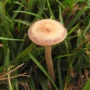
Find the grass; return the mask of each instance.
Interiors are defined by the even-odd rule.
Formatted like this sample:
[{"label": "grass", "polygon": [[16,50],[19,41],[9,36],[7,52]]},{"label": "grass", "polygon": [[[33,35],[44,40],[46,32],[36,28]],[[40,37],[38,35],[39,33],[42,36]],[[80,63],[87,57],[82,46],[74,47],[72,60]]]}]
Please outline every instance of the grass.
[{"label": "grass", "polygon": [[[52,84],[52,86],[54,90],[89,90],[90,88],[89,83],[90,85],[90,77],[89,79],[90,73],[90,22],[89,17],[90,19],[90,12],[89,14],[90,8],[90,1],[88,0],[36,0],[1,0],[0,3],[0,90],[49,90],[47,89],[51,87],[49,86],[48,85],[48,81],[49,79]],[[46,19],[44,18],[49,18],[57,20],[61,22],[67,28],[68,32],[67,38],[61,43],[54,46],[53,45],[53,49],[52,53],[55,72],[56,78],[56,82],[53,82],[49,75],[48,74],[45,62],[44,51],[44,47],[41,47],[36,45],[30,41],[27,35],[28,29],[31,24],[36,21],[42,19]]]}]

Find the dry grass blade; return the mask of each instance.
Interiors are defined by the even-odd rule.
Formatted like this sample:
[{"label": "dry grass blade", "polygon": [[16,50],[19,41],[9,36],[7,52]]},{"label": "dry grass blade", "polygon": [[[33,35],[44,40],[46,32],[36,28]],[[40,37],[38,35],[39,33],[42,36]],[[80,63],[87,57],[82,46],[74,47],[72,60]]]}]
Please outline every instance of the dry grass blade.
[{"label": "dry grass blade", "polygon": [[[10,76],[10,73],[8,73],[8,81],[10,89],[11,90],[13,90],[12,87]],[[10,70],[10,67],[7,69]]]},{"label": "dry grass blade", "polygon": [[2,78],[13,72],[19,68],[24,65],[24,63],[20,65],[12,70],[1,76],[0,77],[1,78]]},{"label": "dry grass blade", "polygon": [[[14,76],[10,76],[9,78],[12,79],[19,77],[30,77],[30,75],[26,75],[26,73],[24,73]],[[0,79],[0,81],[7,80],[8,78],[4,77]]]}]

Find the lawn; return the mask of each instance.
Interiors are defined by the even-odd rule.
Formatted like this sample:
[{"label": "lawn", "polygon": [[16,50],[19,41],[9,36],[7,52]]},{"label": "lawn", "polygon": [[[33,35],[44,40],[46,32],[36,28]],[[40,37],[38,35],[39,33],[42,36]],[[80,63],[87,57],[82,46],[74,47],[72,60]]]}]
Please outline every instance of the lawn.
[{"label": "lawn", "polygon": [[[90,0],[0,0],[0,90],[90,90],[90,38]],[[52,57],[54,69],[55,78],[54,82],[48,71],[45,59],[45,49],[43,46],[37,45],[30,40],[28,34],[29,27],[35,22],[44,19],[52,19],[62,23],[67,30],[67,35],[65,39],[60,43],[52,46]]]}]

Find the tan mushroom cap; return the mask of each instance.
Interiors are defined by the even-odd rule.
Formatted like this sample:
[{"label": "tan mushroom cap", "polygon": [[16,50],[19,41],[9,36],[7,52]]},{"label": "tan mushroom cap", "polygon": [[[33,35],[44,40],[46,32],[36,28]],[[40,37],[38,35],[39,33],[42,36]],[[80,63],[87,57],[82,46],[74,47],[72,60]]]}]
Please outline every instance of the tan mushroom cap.
[{"label": "tan mushroom cap", "polygon": [[28,31],[28,35],[31,40],[38,45],[45,46],[53,45],[58,43],[64,40],[67,34],[67,31],[65,27],[59,22],[54,20],[48,19],[45,19],[37,21],[36,22],[32,24]]}]

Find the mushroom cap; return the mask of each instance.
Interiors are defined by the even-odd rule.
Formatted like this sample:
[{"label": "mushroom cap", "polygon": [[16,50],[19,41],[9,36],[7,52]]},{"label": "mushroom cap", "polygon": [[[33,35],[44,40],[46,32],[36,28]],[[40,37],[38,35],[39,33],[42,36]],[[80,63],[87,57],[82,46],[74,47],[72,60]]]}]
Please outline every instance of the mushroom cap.
[{"label": "mushroom cap", "polygon": [[67,31],[65,27],[59,22],[54,20],[48,19],[45,19],[37,21],[36,22],[32,24],[28,31],[28,35],[31,40],[38,45],[45,46],[53,45],[58,43],[64,40],[67,34]]}]

